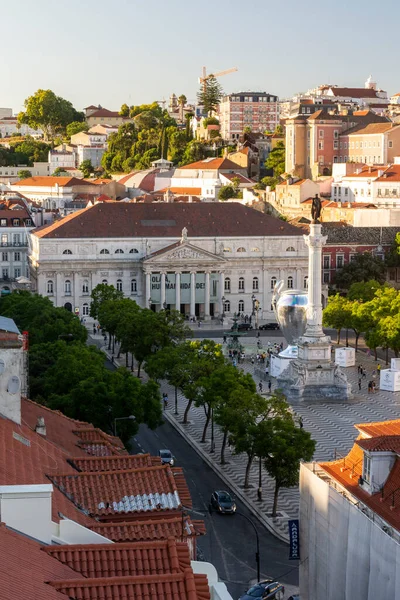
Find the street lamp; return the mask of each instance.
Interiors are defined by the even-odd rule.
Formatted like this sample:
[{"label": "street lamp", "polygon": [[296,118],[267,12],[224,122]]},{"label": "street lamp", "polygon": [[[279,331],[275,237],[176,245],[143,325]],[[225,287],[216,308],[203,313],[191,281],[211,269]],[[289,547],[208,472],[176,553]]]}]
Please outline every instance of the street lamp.
[{"label": "street lamp", "polygon": [[214,435],[214,410],[212,406],[211,408],[211,446],[210,453],[214,453],[215,452]]},{"label": "street lamp", "polygon": [[131,416],[115,418],[114,421],[114,436],[117,437],[117,421],[125,420],[129,420],[136,421],[136,417],[133,415],[129,415]]},{"label": "street lamp", "polygon": [[262,501],[262,460],[260,455],[259,460],[259,483],[257,492],[258,500],[261,501]]},{"label": "street lamp", "polygon": [[236,512],[235,514],[240,516],[244,518],[250,523],[253,528],[256,535],[256,553],[255,555],[257,571],[257,581],[260,581],[260,552],[259,537],[257,529],[253,521],[248,517],[242,513],[241,513],[237,511]]}]

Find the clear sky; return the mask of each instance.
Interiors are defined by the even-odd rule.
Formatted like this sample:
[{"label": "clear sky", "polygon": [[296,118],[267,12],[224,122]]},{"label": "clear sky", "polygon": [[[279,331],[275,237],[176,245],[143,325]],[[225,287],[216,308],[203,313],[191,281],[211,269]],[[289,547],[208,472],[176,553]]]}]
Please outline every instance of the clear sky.
[{"label": "clear sky", "polygon": [[198,78],[204,64],[210,73],[237,66],[240,71],[220,78],[225,92],[254,89],[271,92],[283,98],[323,83],[361,87],[370,74],[389,94],[400,92],[399,38],[400,0],[352,2],[348,0],[279,0],[204,0],[196,2],[188,0],[70,0],[66,2],[50,0],[15,0],[1,3],[1,33],[0,107],[12,107],[16,113],[22,109],[24,99],[40,88],[49,89],[69,100],[79,109],[91,104],[100,104],[110,109],[119,109],[122,103],[137,104],[168,98],[172,92],[194,100],[198,89]]}]

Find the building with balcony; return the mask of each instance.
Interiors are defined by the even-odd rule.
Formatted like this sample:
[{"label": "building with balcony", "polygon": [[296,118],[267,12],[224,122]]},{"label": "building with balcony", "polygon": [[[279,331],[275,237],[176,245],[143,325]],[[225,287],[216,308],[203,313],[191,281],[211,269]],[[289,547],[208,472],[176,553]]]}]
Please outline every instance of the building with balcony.
[{"label": "building with balcony", "polygon": [[338,202],[349,203],[371,203],[378,207],[391,208],[400,208],[400,163],[387,165],[371,166],[359,166],[354,173],[342,177],[337,181],[332,184],[331,195],[332,199]]},{"label": "building with balcony", "polygon": [[344,600],[374,600],[378,598],[395,598],[398,594],[398,576],[400,564],[400,420],[355,425],[357,437],[350,451],[330,462],[318,462],[300,465],[300,594],[306,600],[319,600],[323,598],[340,598]]},{"label": "building with balcony", "polygon": [[34,223],[33,218],[28,209],[20,205],[16,204],[10,207],[7,202],[0,201],[0,293],[7,293],[18,287],[18,279],[22,277],[24,279],[29,277],[28,257],[28,232],[34,228]]},{"label": "building with balcony", "polygon": [[237,92],[223,97],[219,106],[220,134],[223,139],[227,141],[235,141],[241,139],[246,128],[255,133],[269,131],[274,131],[279,122],[279,100],[277,96],[264,92]]},{"label": "building with balcony", "polygon": [[100,203],[47,226],[41,227],[31,233],[30,266],[34,289],[39,293],[50,298],[56,306],[62,306],[85,317],[89,315],[92,289],[100,283],[111,284],[143,307],[151,307],[158,311],[165,306],[176,309],[186,316],[208,319],[238,312],[250,315],[253,309],[252,294],[256,295],[260,305],[260,319],[273,320],[272,296],[276,282],[284,279],[286,287],[303,289],[307,286],[308,254],[301,230],[280,220],[237,203],[116,203]]}]

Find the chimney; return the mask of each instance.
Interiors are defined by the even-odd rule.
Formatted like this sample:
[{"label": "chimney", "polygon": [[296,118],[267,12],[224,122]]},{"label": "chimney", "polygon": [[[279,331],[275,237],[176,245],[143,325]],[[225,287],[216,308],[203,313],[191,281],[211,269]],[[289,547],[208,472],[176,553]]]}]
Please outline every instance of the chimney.
[{"label": "chimney", "polygon": [[379,169],[378,172],[378,177],[382,177],[383,173],[383,170]]},{"label": "chimney", "polygon": [[10,485],[0,486],[0,520],[8,526],[26,535],[36,539],[43,543],[49,544],[52,540],[53,523],[52,522],[52,498],[53,486],[50,484],[40,484],[38,485]]},{"label": "chimney", "polygon": [[47,435],[46,432],[46,427],[44,417],[38,417],[37,422],[35,428],[36,433],[45,437]]}]

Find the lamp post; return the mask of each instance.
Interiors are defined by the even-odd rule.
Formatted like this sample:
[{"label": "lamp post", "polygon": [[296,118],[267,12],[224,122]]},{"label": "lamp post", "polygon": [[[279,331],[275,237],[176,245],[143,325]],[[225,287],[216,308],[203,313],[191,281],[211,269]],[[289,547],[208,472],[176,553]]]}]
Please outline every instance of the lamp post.
[{"label": "lamp post", "polygon": [[115,418],[114,421],[114,436],[117,437],[117,421],[126,420],[130,420],[135,421],[136,419],[137,418],[133,415],[129,415],[131,416]]},{"label": "lamp post", "polygon": [[260,455],[259,460],[259,481],[257,493],[258,499],[260,501],[262,501],[262,460]]},{"label": "lamp post", "polygon": [[214,453],[215,449],[214,438],[214,410],[212,406],[211,408],[211,446],[210,453]]},{"label": "lamp post", "polygon": [[237,511],[236,512],[235,514],[240,516],[244,518],[250,523],[254,530],[256,537],[256,554],[255,554],[257,573],[257,581],[260,581],[260,552],[259,537],[258,532],[256,526],[252,520],[248,517],[242,513],[241,513]]}]

